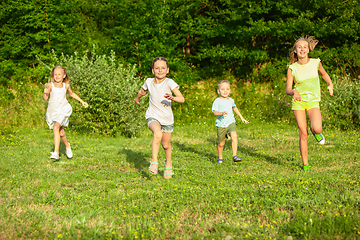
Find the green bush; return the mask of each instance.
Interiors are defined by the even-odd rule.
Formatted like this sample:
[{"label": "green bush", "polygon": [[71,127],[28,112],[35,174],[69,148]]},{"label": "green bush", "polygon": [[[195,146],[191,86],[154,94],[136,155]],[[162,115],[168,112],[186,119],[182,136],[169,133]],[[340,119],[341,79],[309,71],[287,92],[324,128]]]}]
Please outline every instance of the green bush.
[{"label": "green bush", "polygon": [[185,102],[180,104],[178,103],[172,103],[172,107],[175,121],[181,120],[182,122],[191,123],[202,123],[213,120],[215,123],[215,118],[212,112],[212,104],[214,100],[217,96],[217,81],[210,79],[206,81],[200,81],[197,83],[190,86],[190,84],[184,86],[180,85],[180,90],[183,95],[185,99]]},{"label": "green bush", "polygon": [[334,87],[334,95],[330,97],[328,93],[321,95],[323,96],[322,107],[324,111],[323,118],[324,116],[324,123],[344,130],[356,128],[360,126],[360,84],[359,79],[352,79],[352,80],[348,77],[340,78],[334,75],[332,79]]},{"label": "green bush", "polygon": [[6,88],[0,85],[0,129],[13,128],[21,126],[31,127],[43,125],[45,122],[45,111],[43,107],[43,101],[41,97],[42,88],[35,84],[27,82],[27,76],[18,76],[17,81],[10,82]]},{"label": "green bush", "polygon": [[266,114],[267,120],[274,122],[289,122],[289,120],[294,118],[293,113],[291,109],[291,98],[290,98],[285,94],[275,94],[272,92],[266,95],[268,111],[267,109]]},{"label": "green bush", "polygon": [[75,128],[87,129],[97,133],[111,135],[122,134],[129,137],[136,136],[143,127],[143,122],[138,119],[143,117],[142,108],[134,103],[134,99],[141,86],[141,82],[136,75],[137,70],[135,65],[129,66],[125,66],[117,60],[114,51],[109,56],[103,55],[97,55],[93,50],[90,54],[87,52],[81,56],[76,53],[72,56],[62,54],[59,58],[53,50],[52,57],[52,63],[55,65],[61,65],[65,67],[70,79],[70,84],[72,88],[84,101],[88,102],[89,107],[85,109],[79,102],[71,98],[69,99],[73,108],[73,114],[72,118],[75,119]]}]

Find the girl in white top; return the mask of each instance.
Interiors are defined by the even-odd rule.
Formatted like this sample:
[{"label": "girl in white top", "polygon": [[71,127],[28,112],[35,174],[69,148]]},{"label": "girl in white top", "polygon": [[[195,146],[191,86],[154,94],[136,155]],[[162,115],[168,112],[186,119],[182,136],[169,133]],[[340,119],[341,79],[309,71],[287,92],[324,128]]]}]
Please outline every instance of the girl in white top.
[{"label": "girl in white top", "polygon": [[55,66],[53,69],[49,78],[49,82],[46,87],[43,93],[43,100],[47,101],[50,96],[46,114],[46,120],[48,125],[50,129],[53,129],[54,137],[54,152],[51,152],[50,158],[58,160],[59,158],[59,151],[60,139],[63,141],[66,147],[66,154],[68,158],[71,158],[73,154],[69,143],[67,140],[64,129],[63,127],[67,127],[70,119],[68,119],[72,112],[72,107],[68,102],[66,98],[66,92],[68,91],[70,96],[81,102],[84,107],[87,108],[88,104],[72,91],[69,83],[69,79],[65,69],[61,66]]},{"label": "girl in white top", "polygon": [[[166,78],[166,76],[169,72],[168,62],[166,58],[158,57],[153,60],[152,65],[152,71],[156,78],[148,78],[140,90],[135,100],[136,104],[140,104],[142,95],[143,97],[149,91],[149,106],[146,112],[145,118],[146,118],[149,129],[153,132],[152,147],[152,158],[149,169],[150,173],[157,174],[158,170],[158,154],[161,142],[162,146],[164,149],[166,158],[165,165],[164,178],[169,179],[173,174],[171,156],[171,146],[170,142],[173,129],[174,120],[171,108],[171,101],[182,103],[186,101],[179,90],[179,85],[175,83],[172,79]],[[171,94],[174,93],[175,97]]]}]

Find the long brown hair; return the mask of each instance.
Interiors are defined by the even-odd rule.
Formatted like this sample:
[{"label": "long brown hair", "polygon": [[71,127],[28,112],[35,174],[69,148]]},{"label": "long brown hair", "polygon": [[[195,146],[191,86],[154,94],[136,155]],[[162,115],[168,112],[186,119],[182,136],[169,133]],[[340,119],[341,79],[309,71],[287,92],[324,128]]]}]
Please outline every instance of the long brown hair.
[{"label": "long brown hair", "polygon": [[59,68],[63,70],[65,72],[63,73],[67,75],[66,76],[63,81],[64,83],[68,83],[69,82],[69,78],[65,68],[59,65],[57,66],[55,66],[52,71],[49,77],[49,82],[53,82],[54,80],[54,73],[55,69]]},{"label": "long brown hair", "polygon": [[300,41],[306,41],[308,43],[309,51],[309,52],[313,51],[315,47],[319,41],[314,38],[316,37],[312,36],[308,36],[310,37],[301,37],[296,40],[291,50],[289,55],[290,59],[290,64],[294,63],[298,61],[298,57],[296,53],[295,54],[296,44]]}]

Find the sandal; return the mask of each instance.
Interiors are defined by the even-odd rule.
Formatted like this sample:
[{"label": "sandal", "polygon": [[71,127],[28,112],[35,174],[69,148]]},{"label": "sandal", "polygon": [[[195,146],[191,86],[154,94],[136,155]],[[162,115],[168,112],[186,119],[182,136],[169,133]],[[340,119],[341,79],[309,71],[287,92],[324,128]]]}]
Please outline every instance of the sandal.
[{"label": "sandal", "polygon": [[236,154],[234,157],[233,155],[233,160],[234,162],[238,162],[242,161],[241,158],[239,158]]},{"label": "sandal", "polygon": [[[149,168],[149,172],[152,174],[156,175],[158,171],[158,162],[151,162]],[[157,166],[156,167],[151,165],[156,164]],[[151,169],[155,169],[155,171],[151,171]]]},{"label": "sandal", "polygon": [[[170,179],[173,174],[174,174],[172,170],[172,166],[167,168],[166,166],[166,162],[165,160],[165,165],[164,176],[165,179]],[[166,173],[165,171],[167,170],[171,170],[171,172],[170,173]]]},{"label": "sandal", "polygon": [[221,159],[217,158],[217,163],[220,163],[218,164],[223,163],[223,159]]}]

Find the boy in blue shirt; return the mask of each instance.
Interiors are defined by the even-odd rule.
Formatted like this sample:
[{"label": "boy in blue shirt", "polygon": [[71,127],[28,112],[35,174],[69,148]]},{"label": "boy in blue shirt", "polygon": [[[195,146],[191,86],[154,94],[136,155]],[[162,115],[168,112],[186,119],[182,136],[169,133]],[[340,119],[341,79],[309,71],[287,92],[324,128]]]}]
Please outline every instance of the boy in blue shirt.
[{"label": "boy in blue shirt", "polygon": [[230,85],[229,81],[225,80],[221,80],[218,84],[218,92],[220,95],[220,97],[216,98],[213,103],[212,110],[215,116],[217,116],[216,123],[217,130],[218,154],[217,163],[223,163],[223,158],[222,154],[226,139],[226,135],[229,134],[232,140],[232,144],[233,162],[239,162],[242,160],[237,155],[238,140],[237,137],[235,121],[233,111],[239,116],[243,123],[249,124],[249,122],[243,118],[234,101],[232,98],[228,97],[230,93]]}]

